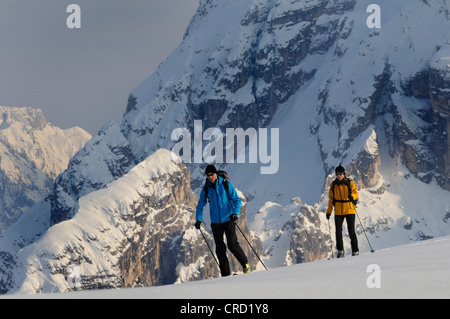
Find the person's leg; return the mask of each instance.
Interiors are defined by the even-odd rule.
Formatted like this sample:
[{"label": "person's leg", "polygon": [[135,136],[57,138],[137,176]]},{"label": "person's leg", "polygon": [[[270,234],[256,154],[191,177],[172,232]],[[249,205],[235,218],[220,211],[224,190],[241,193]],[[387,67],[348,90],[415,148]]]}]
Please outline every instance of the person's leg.
[{"label": "person's leg", "polygon": [[234,222],[229,221],[229,222],[224,223],[225,227],[225,233],[227,240],[227,244],[229,249],[243,267],[248,263],[248,260],[240,245],[239,244],[236,234],[236,227]]},{"label": "person's leg", "polygon": [[213,223],[211,225],[214,239],[216,247],[216,253],[218,258],[220,270],[222,276],[228,276],[231,274],[230,269],[229,262],[226,253],[226,245],[224,241],[224,234],[225,228],[224,230],[223,224],[219,224]]},{"label": "person's leg", "polygon": [[355,229],[355,224],[356,216],[353,214],[351,214],[346,216],[348,231],[351,242],[351,247],[353,255],[354,254],[359,251],[358,245],[358,241],[357,236]]},{"label": "person's leg", "polygon": [[340,215],[335,215],[335,219],[336,235],[336,248],[338,251],[342,251],[344,250],[342,232],[342,228],[343,224],[344,216]]}]

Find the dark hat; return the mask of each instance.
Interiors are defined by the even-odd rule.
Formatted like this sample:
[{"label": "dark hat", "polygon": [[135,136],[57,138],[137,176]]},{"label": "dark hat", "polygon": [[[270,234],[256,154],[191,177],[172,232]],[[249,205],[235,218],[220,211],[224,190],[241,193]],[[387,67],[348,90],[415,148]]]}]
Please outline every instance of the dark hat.
[{"label": "dark hat", "polygon": [[208,165],[205,170],[205,173],[206,175],[212,173],[217,173],[217,171],[215,167],[215,166],[212,165]]},{"label": "dark hat", "polygon": [[345,169],[342,165],[338,165],[340,166],[336,167],[335,171],[336,175],[338,173],[345,173]]}]

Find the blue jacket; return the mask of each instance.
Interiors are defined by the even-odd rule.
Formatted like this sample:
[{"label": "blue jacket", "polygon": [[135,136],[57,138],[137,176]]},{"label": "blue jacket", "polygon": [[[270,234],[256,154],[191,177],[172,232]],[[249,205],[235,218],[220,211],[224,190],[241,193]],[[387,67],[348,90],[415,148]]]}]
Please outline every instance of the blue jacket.
[{"label": "blue jacket", "polygon": [[[241,207],[241,201],[233,185],[228,180],[228,196],[223,183],[223,178],[219,175],[214,187],[208,180],[206,184],[208,188],[208,197],[210,204],[210,211],[211,223],[224,223],[230,220],[230,215],[234,214],[238,215]],[[196,210],[196,221],[203,221],[203,209],[207,203],[207,199],[205,196],[204,188],[202,188],[199,201]]]}]

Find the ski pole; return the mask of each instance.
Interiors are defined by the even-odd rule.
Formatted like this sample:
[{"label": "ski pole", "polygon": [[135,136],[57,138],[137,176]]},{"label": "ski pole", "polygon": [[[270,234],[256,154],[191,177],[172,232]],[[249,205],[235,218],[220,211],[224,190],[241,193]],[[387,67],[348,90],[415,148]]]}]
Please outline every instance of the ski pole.
[{"label": "ski pole", "polygon": [[371,253],[374,253],[375,251],[372,247],[367,235],[363,224],[356,209],[356,208],[355,206],[355,211],[359,221],[362,229],[363,229],[364,234],[371,249]]},{"label": "ski pole", "polygon": [[247,242],[250,247],[253,251],[256,256],[259,260],[266,270],[268,270],[268,269],[263,262],[251,244],[241,229],[235,221],[236,228],[237,227]]},{"label": "ski pole", "polygon": [[332,257],[334,260],[333,246],[332,235],[331,230],[331,226],[329,218],[328,220],[329,231],[330,237],[330,241],[331,241],[330,245],[331,249]]},{"label": "ski pole", "polygon": [[210,246],[204,235],[202,230],[201,227],[199,229],[203,238],[209,249],[218,267],[220,268],[220,266]]}]

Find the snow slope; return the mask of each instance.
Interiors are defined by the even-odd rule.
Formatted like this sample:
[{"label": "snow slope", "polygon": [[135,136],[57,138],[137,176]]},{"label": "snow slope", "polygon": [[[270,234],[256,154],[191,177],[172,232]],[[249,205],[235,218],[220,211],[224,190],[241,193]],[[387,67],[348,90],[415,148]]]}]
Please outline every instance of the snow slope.
[{"label": "snow slope", "polygon": [[[347,257],[343,259],[337,259],[325,260],[254,272],[248,275],[242,275],[159,287],[124,289],[108,290],[32,296],[11,295],[4,298],[24,297],[29,298],[113,298],[190,299],[194,297],[200,299],[235,299],[238,303],[240,299],[256,299],[327,298],[450,298],[450,290],[448,286],[450,279],[450,256],[447,252],[450,248],[450,235],[430,240],[378,250],[374,253],[364,253],[357,257]],[[374,268],[379,265],[379,272]]]}]

